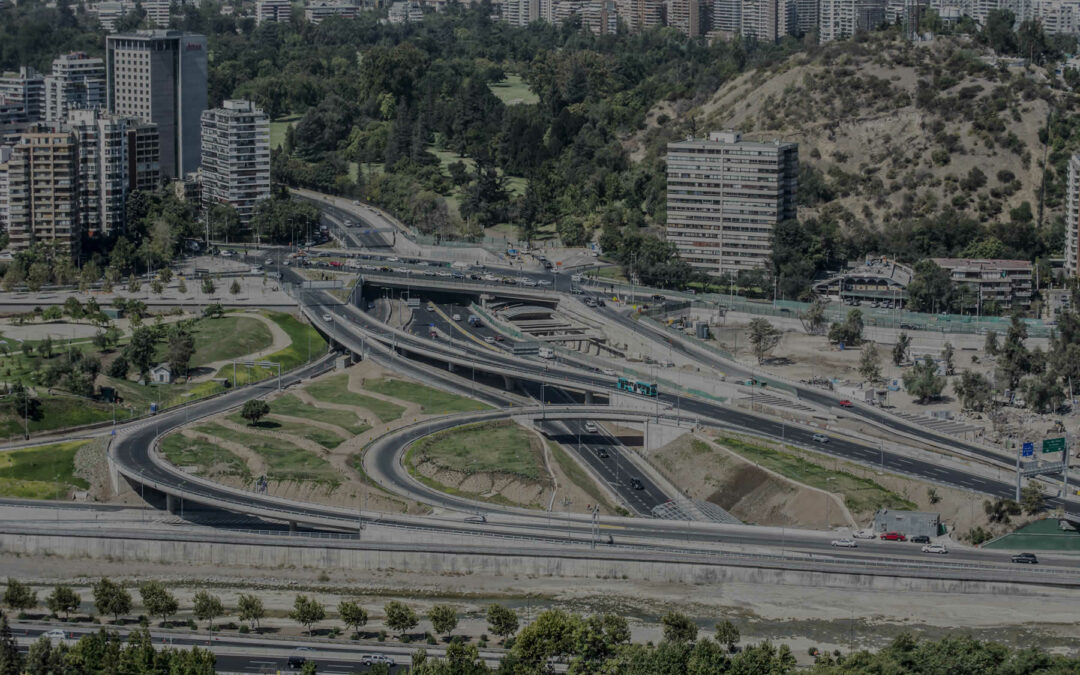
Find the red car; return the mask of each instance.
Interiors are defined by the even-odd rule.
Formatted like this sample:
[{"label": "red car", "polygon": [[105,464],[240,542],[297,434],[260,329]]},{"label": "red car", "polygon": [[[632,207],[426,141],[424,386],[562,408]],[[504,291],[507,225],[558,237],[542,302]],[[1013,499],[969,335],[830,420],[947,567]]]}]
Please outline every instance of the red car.
[{"label": "red car", "polygon": [[846,399],[844,400],[840,400],[837,404],[841,407],[852,407],[853,405],[851,401]]},{"label": "red car", "polygon": [[885,532],[880,535],[880,540],[897,541],[903,542],[907,541],[907,537],[904,534],[896,532]]}]

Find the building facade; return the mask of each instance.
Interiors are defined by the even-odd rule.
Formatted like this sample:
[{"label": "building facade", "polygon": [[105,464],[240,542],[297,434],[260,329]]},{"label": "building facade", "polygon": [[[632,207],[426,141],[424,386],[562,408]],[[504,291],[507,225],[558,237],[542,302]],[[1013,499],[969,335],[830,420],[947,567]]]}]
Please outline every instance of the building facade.
[{"label": "building facade", "polygon": [[695,268],[713,275],[725,275],[764,266],[771,252],[772,231],[777,223],[795,217],[798,168],[798,146],[794,143],[745,141],[737,131],[712,132],[707,139],[690,139],[669,144],[667,151],[667,239],[676,245],[681,257]]},{"label": "building facade", "polygon": [[703,35],[705,27],[701,20],[702,11],[699,0],[666,0],[667,25],[691,37]]},{"label": "building facade", "polygon": [[68,110],[102,108],[107,105],[107,82],[103,59],[89,56],[81,51],[63,55],[53,61],[51,74],[45,78],[45,110],[44,119],[51,122],[67,120]]},{"label": "building facade", "polygon": [[290,0],[259,0],[256,4],[256,22],[260,25],[266,22],[287,23],[291,20],[291,14],[292,8]]},{"label": "building facade", "polygon": [[23,134],[13,149],[8,165],[8,219],[9,249],[14,252],[26,250],[35,242],[55,242],[60,250],[68,250],[73,256],[78,254],[80,242],[78,199],[79,185],[79,170],[78,145],[74,134],[67,132],[33,132]]},{"label": "building facade", "polygon": [[824,42],[851,37],[857,32],[870,30],[884,22],[886,9],[886,0],[819,0],[819,41]]},{"label": "building facade", "polygon": [[787,9],[790,4],[784,0],[743,0],[741,11],[741,34],[745,37],[751,37],[763,42],[775,42],[788,33]]},{"label": "building facade", "polygon": [[125,117],[136,117],[156,125],[159,134],[161,171],[167,178],[178,178],[198,168],[201,155],[201,114],[207,107],[207,41],[205,36],[171,30],[156,30],[107,36],[108,109],[112,113]]},{"label": "building facade", "polygon": [[9,189],[8,166],[12,153],[12,147],[7,145],[0,145],[0,232],[7,232],[9,223]]},{"label": "building facade", "polygon": [[15,72],[7,72],[0,75],[0,99],[5,99],[8,103],[21,104],[23,110],[21,122],[36,122],[44,119],[46,104],[45,77],[31,67],[23,67]]},{"label": "building facade", "polygon": [[1068,276],[1075,277],[1080,276],[1080,154],[1073,154],[1069,161],[1067,178],[1065,222],[1066,226],[1065,249],[1065,271]]},{"label": "building facade", "polygon": [[357,5],[346,2],[327,0],[317,2],[313,2],[306,5],[304,10],[305,18],[308,22],[316,25],[328,18],[336,16],[350,19],[356,17],[359,9]]},{"label": "building facade", "polygon": [[934,262],[949,272],[950,278],[956,287],[967,287],[971,290],[979,312],[991,302],[997,305],[998,310],[1025,309],[1030,306],[1033,294],[1033,267],[1031,262],[1022,260],[934,258]]},{"label": "building facade", "polygon": [[243,225],[249,224],[257,202],[270,197],[270,172],[269,117],[249,101],[231,100],[224,102],[223,107],[205,111],[202,116],[202,201],[205,209],[219,203],[231,205],[235,208]]},{"label": "building facade", "polygon": [[630,32],[637,32],[650,29],[657,26],[663,25],[664,3],[660,0],[615,0],[615,6],[616,12],[619,18]]},{"label": "building facade", "polygon": [[420,4],[417,0],[398,0],[390,6],[388,13],[388,19],[391,24],[417,23],[423,21],[423,10]]}]

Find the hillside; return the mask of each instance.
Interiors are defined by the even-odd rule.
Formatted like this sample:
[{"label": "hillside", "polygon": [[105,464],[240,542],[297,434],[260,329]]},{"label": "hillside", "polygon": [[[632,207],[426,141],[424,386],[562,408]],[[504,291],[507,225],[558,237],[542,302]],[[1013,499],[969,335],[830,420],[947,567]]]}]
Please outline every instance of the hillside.
[{"label": "hillside", "polygon": [[[879,33],[860,40],[831,43],[730,79],[707,100],[688,108],[684,102],[665,102],[651,111],[647,130],[632,137],[626,147],[640,159],[667,140],[720,128],[741,129],[750,138],[794,140],[800,142],[800,219],[837,220],[849,239],[869,239],[858,253],[876,251],[908,256],[959,254],[971,242],[982,242],[988,253],[1026,257],[1057,253],[1060,249],[1059,219],[1063,216],[1065,167],[1069,153],[1078,149],[1067,112],[1075,109],[1077,98],[1043,68],[992,66],[990,52],[966,40],[947,38],[914,45]],[[911,242],[917,221],[963,222],[963,236],[951,241],[947,232],[930,236],[941,239],[919,249]],[[1052,107],[1056,110],[1053,145],[1045,194],[1045,229],[1035,233],[1038,217],[1047,116]]]}]

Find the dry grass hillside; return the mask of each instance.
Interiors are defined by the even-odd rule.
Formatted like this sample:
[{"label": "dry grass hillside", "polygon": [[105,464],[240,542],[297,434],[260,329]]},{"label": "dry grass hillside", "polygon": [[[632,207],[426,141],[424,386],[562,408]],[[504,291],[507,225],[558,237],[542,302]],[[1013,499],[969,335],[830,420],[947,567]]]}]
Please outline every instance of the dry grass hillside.
[{"label": "dry grass hillside", "polygon": [[[1040,138],[1052,103],[1065,112],[1074,109],[1076,98],[1043,69],[991,65],[988,51],[955,37],[917,45],[874,34],[862,40],[832,43],[794,56],[772,67],[751,71],[727,83],[708,100],[690,108],[686,102],[665,103],[650,114],[648,128],[627,142],[638,158],[682,135],[723,128],[741,129],[748,138],[798,140],[804,170],[801,218],[814,216],[827,207],[844,222],[858,220],[873,227],[895,221],[930,217],[950,209],[984,223],[1008,221],[1012,210],[1027,201],[1035,213],[1039,202],[1044,144]],[[1063,211],[1060,186],[1064,176],[1052,171],[1045,196],[1048,221]],[[1073,141],[1059,138],[1057,156],[1052,152],[1050,165],[1063,167],[1062,154]]]}]

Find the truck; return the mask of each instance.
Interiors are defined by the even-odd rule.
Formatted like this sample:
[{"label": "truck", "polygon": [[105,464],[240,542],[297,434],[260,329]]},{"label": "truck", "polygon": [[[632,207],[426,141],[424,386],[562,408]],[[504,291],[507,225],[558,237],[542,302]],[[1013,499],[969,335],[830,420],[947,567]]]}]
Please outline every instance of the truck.
[{"label": "truck", "polygon": [[549,347],[540,347],[538,353],[541,358],[548,359],[554,359],[555,355],[553,349]]}]

